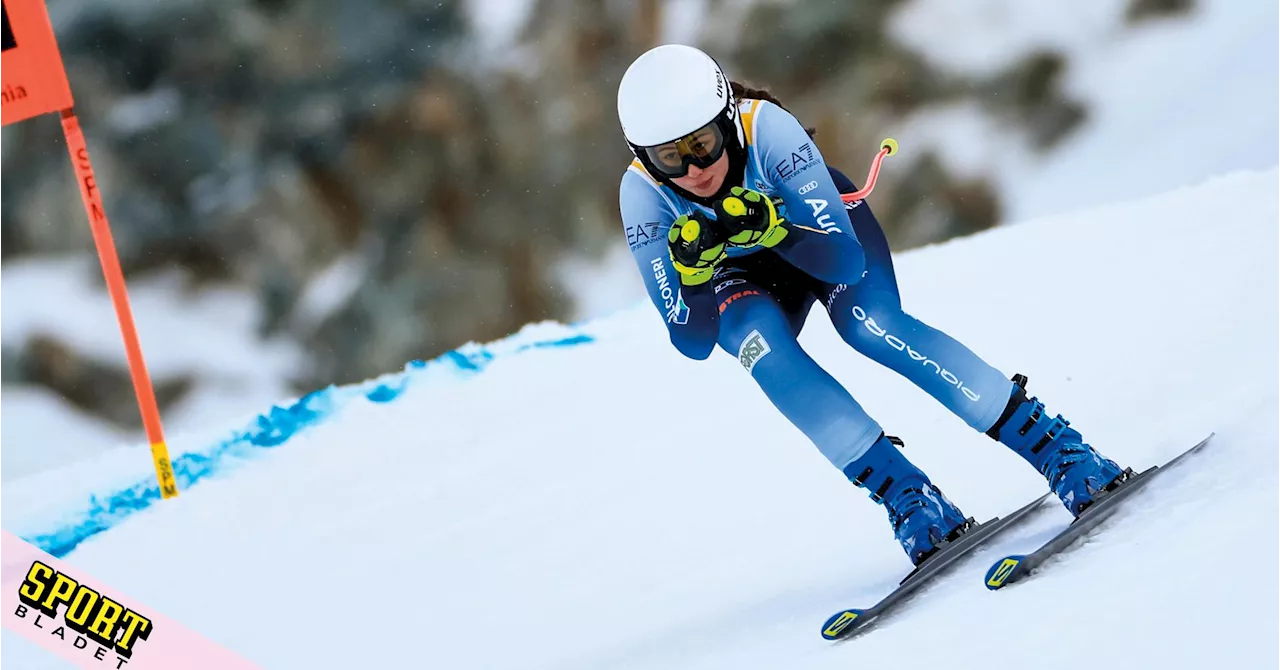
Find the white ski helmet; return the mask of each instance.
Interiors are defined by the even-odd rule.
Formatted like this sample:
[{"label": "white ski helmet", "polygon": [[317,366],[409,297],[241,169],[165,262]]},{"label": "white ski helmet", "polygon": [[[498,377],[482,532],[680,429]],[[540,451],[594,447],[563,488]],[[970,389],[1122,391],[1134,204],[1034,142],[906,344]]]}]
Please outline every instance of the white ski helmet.
[{"label": "white ski helmet", "polygon": [[715,60],[699,49],[684,45],[670,44],[656,47],[639,56],[628,68],[619,84],[617,104],[620,124],[631,150],[651,174],[661,179],[682,176],[691,162],[705,168],[698,156],[683,156],[683,166],[656,165],[655,156],[646,150],[687,137],[709,126],[716,131],[721,144],[709,162],[714,162],[726,148],[738,154],[746,142],[728,77]]}]

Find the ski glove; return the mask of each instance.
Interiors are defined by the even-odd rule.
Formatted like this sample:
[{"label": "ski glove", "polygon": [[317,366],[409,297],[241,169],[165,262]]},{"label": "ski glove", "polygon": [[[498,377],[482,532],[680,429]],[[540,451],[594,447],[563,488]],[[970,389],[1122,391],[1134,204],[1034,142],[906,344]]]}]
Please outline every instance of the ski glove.
[{"label": "ski glove", "polygon": [[785,219],[779,216],[772,200],[766,194],[736,186],[730,190],[730,194],[715,203],[714,209],[717,221],[723,226],[729,245],[747,248],[758,246],[772,248],[782,241],[788,234]]},{"label": "ski glove", "polygon": [[718,263],[726,257],[725,233],[720,225],[699,212],[695,212],[692,216],[682,215],[674,221],[668,233],[669,251],[674,266],[680,275],[681,284],[687,286],[695,286],[703,284],[710,280]]}]

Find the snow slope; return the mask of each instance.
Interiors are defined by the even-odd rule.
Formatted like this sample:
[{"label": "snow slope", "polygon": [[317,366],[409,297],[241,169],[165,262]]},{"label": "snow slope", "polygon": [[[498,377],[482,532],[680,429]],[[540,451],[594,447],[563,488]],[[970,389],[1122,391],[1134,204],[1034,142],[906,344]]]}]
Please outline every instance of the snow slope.
[{"label": "snow slope", "polygon": [[[6,386],[3,395],[3,420],[0,424],[0,443],[4,444],[3,467],[0,471],[0,481],[7,482],[98,455],[109,446],[121,446],[137,441],[141,436],[127,436],[109,423],[84,413],[65,399],[44,387]],[[50,439],[50,426],[57,426],[57,438]]]},{"label": "snow slope", "polygon": [[[489,668],[867,668],[941,664],[948,668],[1057,667],[1079,653],[1131,668],[1276,668],[1277,590],[1278,355],[1277,228],[1280,170],[1226,176],[1150,199],[1009,226],[897,257],[906,309],[955,335],[1007,372],[1029,374],[1032,389],[1109,455],[1138,470],[1165,461],[1212,430],[1219,435],[1204,455],[1165,475],[1093,539],[1031,581],[991,594],[980,583],[989,561],[1032,548],[1070,518],[1062,508],[1048,505],[1027,526],[995,542],[900,614],[853,643],[830,645],[819,637],[820,623],[836,608],[872,603],[909,569],[881,512],[778,415],[729,355],[689,362],[667,344],[661,321],[649,304],[573,328],[579,338],[533,330],[492,346],[469,375],[448,374],[443,360],[406,372],[388,396],[371,387],[326,390],[327,406],[268,449],[246,448],[206,469],[176,501],[137,501],[134,513],[110,516],[65,558],[137,599],[269,668],[408,667]],[[1043,480],[1014,455],[964,426],[914,387],[844,347],[820,311],[801,338],[969,515],[984,519],[1007,511],[1044,491]],[[83,520],[90,491],[109,502],[118,481],[146,481],[148,464],[114,462],[5,483],[4,526],[29,538],[48,537]],[[5,631],[2,661],[26,668],[63,667],[43,651]]]},{"label": "snow slope", "polygon": [[[227,287],[190,288],[184,271],[171,271],[129,281],[129,296],[150,373],[155,383],[190,376],[192,390],[163,411],[166,437],[205,429],[211,422],[222,423],[249,415],[289,392],[287,377],[305,361],[301,347],[279,338],[260,339],[257,334],[259,311],[255,296],[247,290]],[[101,269],[95,256],[77,253],[57,256],[38,256],[6,261],[0,276],[5,289],[0,318],[0,338],[16,351],[37,335],[51,336],[85,358],[114,366],[127,375],[126,357],[112,304],[101,280]],[[3,397],[3,482],[95,457],[124,441],[146,444],[142,430],[124,431],[75,407],[46,387],[5,385]],[[150,458],[145,452],[130,457]]]}]

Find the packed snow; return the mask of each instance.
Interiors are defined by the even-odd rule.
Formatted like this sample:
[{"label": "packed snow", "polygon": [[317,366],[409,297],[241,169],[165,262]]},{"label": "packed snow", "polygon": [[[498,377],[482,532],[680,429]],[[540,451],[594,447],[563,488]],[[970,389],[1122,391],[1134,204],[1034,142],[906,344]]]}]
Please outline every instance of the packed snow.
[{"label": "packed snow", "polygon": [[[266,668],[415,667],[484,668],[830,668],[941,665],[959,670],[1097,663],[1146,668],[1276,668],[1277,537],[1271,530],[1277,505],[1280,303],[1277,288],[1279,170],[1232,174],[1147,199],[1021,223],[896,256],[906,310],[957,337],[1004,371],[1030,375],[1030,388],[1108,455],[1138,470],[1163,462],[1216,430],[1210,448],[1156,481],[1091,539],[1027,581],[993,594],[981,585],[986,566],[1003,554],[1028,552],[1070,520],[1064,508],[1048,503],[1028,524],[995,540],[900,612],[853,642],[832,644],[820,639],[821,623],[838,608],[871,605],[910,569],[881,510],[842,477],[768,402],[732,356],[719,352],[703,363],[684,359],[668,344],[661,316],[647,303],[578,327],[593,338],[575,347],[531,348],[495,359],[480,375],[409,387],[391,403],[356,402],[276,448],[137,513],[80,545],[65,560]],[[973,431],[909,383],[851,351],[816,309],[801,339],[967,513],[982,520],[1008,512],[1046,490],[1042,478],[1011,452]],[[65,667],[55,658],[5,630],[2,660],[16,668]],[[22,525],[13,504],[52,481],[41,477],[5,483],[5,528]],[[98,474],[89,466],[57,474],[63,492],[96,490]]]},{"label": "packed snow", "polygon": [[90,416],[56,394],[41,388],[17,386],[4,389],[4,416],[0,426],[0,442],[5,445],[3,467],[0,474],[5,482],[53,469],[97,455],[110,447],[132,448],[127,435],[107,422]]}]

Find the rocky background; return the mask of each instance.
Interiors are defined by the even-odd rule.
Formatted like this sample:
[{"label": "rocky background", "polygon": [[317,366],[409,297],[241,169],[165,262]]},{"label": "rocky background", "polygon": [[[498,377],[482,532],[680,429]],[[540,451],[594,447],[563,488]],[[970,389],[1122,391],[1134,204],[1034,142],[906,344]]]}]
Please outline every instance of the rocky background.
[{"label": "rocky background", "polygon": [[[48,0],[126,274],[131,282],[181,267],[190,289],[229,285],[256,295],[258,336],[296,341],[309,358],[289,382],[298,391],[376,376],[467,342],[497,339],[533,320],[570,320],[574,308],[558,266],[566,257],[596,257],[619,242],[616,185],[629,156],[616,125],[615,84],[633,57],[661,41],[676,5],[652,0],[533,0],[514,42],[495,53],[479,48],[474,8],[457,0]],[[828,160],[860,178],[888,124],[921,108],[973,100],[1039,151],[1050,152],[1070,137],[1091,111],[1061,90],[1066,56],[1048,49],[1027,56],[996,75],[976,79],[944,74],[890,38],[885,23],[904,0],[748,3],[706,0],[706,21],[693,34],[740,79],[770,88],[816,135]],[[47,116],[4,129],[1,257],[6,264],[34,255],[90,253],[92,245],[56,118]],[[988,228],[1002,221],[1001,194],[988,182],[950,173],[936,155],[919,148],[896,162],[878,185],[876,206],[896,251]],[[3,383],[46,387],[88,413],[127,430],[139,426],[125,367],[88,355],[52,333],[3,342]],[[320,314],[305,308],[307,290],[337,266],[356,280]],[[1188,12],[1193,0],[1129,0],[1129,24]],[[156,379],[162,409],[187,394],[194,380],[180,375]],[[505,11],[501,2],[486,2],[489,11]]]}]

